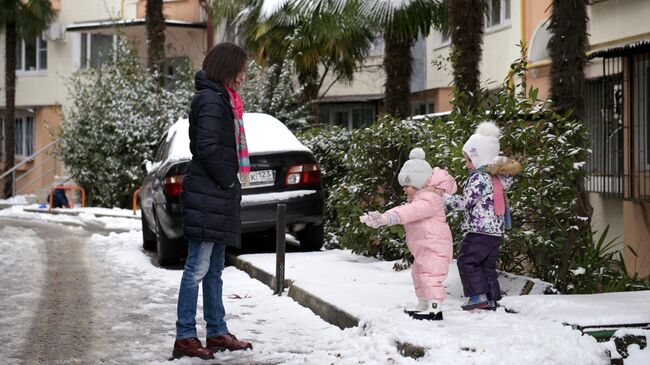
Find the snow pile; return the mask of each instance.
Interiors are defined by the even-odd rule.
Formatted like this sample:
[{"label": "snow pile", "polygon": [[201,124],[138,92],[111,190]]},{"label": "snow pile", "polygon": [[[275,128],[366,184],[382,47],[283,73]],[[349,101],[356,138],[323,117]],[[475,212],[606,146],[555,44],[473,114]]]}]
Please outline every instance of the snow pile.
[{"label": "snow pile", "polygon": [[23,350],[28,344],[22,342],[28,334],[33,313],[37,313],[40,295],[39,283],[43,281],[45,267],[44,258],[42,252],[44,243],[33,230],[6,226],[0,229],[0,276],[2,280],[0,287],[0,328],[4,329],[0,334],[0,340],[3,344],[0,357],[3,363],[18,363]]},{"label": "snow pile", "polygon": [[[70,209],[64,208],[51,210],[56,214],[49,213],[48,209],[44,207],[43,212],[25,211],[26,208],[36,209],[37,205],[32,206],[12,206],[8,208],[0,210],[0,217],[9,217],[75,225],[82,226],[98,226],[101,228],[109,230],[132,230],[141,228],[141,223],[140,219],[126,218],[127,211],[132,215],[132,211],[120,209],[92,208],[74,208]],[[109,211],[116,216],[96,216],[95,213],[100,214],[105,214]]]},{"label": "snow pile", "polygon": [[[334,250],[309,253],[287,253],[285,275],[295,284],[361,319],[358,327],[341,330],[325,322],[287,296],[274,296],[269,288],[233,267],[225,268],[222,277],[224,285],[223,295],[229,330],[240,338],[253,341],[254,351],[217,353],[216,362],[231,364],[269,363],[278,364],[556,364],[609,364],[606,351],[612,344],[598,344],[594,338],[561,323],[565,320],[572,323],[589,315],[593,318],[636,321],[646,318],[650,292],[604,294],[593,296],[517,296],[527,278],[503,276],[509,283],[503,304],[520,312],[514,315],[503,310],[468,312],[461,311],[461,288],[456,267],[452,263],[446,285],[448,298],[443,307],[445,320],[440,322],[414,321],[402,312],[404,306],[415,302],[409,270],[394,272],[391,263],[353,254],[349,251]],[[88,239],[84,251],[89,282],[93,288],[93,332],[100,334],[100,341],[90,348],[92,363],[122,364],[131,363],[168,364],[175,333],[176,303],[182,269],[161,269],[154,265],[155,257],[143,251],[141,231],[134,229],[126,233],[95,234]],[[36,311],[38,292],[32,289],[41,285],[46,264],[42,255],[45,243],[31,230],[8,226],[0,229],[0,272],[4,282],[0,290],[0,324],[13,330],[0,332],[0,338],[7,345],[2,352],[2,359],[16,360],[25,346],[15,338],[24,338],[27,330],[24,325]],[[0,211],[1,217],[37,219],[43,216],[69,219],[82,226],[98,218],[88,212],[76,217],[30,213],[14,207]],[[275,254],[240,255],[239,257],[264,270],[274,272]],[[416,360],[400,355],[397,342],[405,342],[426,348],[425,356]],[[629,345],[629,363],[646,364],[650,350]],[[200,298],[197,316],[199,338],[204,339],[205,331]],[[212,363],[182,358],[173,364]],[[51,243],[63,244],[64,238]]]},{"label": "snow pile", "polygon": [[[309,149],[302,144],[284,124],[275,118],[269,115],[261,113],[244,113],[243,118],[246,131],[247,143],[250,155],[296,151],[309,151]],[[191,159],[189,132],[189,123],[188,119],[179,119],[168,131],[167,141],[173,140],[170,150],[168,159],[172,161],[185,160]]]},{"label": "snow pile", "polygon": [[33,200],[36,198],[35,195],[31,194],[29,195],[19,195],[6,199],[1,199],[0,201],[0,205],[26,205],[31,203],[29,202]]}]

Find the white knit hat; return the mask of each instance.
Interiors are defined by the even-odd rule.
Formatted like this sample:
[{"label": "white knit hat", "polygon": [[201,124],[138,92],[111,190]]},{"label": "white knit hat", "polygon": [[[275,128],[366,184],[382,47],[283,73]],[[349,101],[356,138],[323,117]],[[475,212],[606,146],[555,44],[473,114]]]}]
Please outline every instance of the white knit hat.
[{"label": "white knit hat", "polygon": [[425,151],[421,148],[415,148],[410,151],[409,160],[405,162],[398,175],[398,180],[401,186],[411,186],[417,189],[422,189],[432,175],[433,169],[425,159]]},{"label": "white knit hat", "polygon": [[499,137],[501,136],[501,131],[495,123],[491,121],[486,121],[481,123],[480,123],[476,130],[476,133],[471,136],[464,145],[462,149],[469,157],[475,168],[478,168],[491,162],[494,158],[498,156],[500,151]]}]

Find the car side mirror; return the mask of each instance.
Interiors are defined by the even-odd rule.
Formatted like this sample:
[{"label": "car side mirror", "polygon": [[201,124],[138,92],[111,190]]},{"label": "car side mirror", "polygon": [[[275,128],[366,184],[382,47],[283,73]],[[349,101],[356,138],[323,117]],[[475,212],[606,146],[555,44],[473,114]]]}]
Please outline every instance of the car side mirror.
[{"label": "car side mirror", "polygon": [[152,165],[151,161],[147,160],[144,160],[140,167],[142,171],[145,175],[148,174],[152,167]]}]

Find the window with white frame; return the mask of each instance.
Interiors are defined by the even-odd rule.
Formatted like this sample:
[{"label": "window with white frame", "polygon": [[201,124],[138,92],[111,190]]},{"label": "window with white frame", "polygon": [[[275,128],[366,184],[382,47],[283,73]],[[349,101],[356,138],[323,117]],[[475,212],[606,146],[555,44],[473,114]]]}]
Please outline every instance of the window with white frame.
[{"label": "window with white frame", "polygon": [[15,120],[15,150],[16,156],[25,157],[33,155],[34,151],[34,116],[18,116]]},{"label": "window with white frame", "polygon": [[487,0],[487,9],[485,21],[485,30],[488,31],[510,25],[511,21],[511,0]]},{"label": "window with white frame", "polygon": [[90,67],[95,68],[99,68],[106,63],[106,58],[110,55],[116,44],[117,40],[116,36],[96,33],[81,33],[80,55],[79,62],[80,68],[86,68]]},{"label": "window with white frame", "polygon": [[47,42],[40,37],[37,37],[17,40],[16,45],[16,71],[32,72],[34,71],[47,70]]}]

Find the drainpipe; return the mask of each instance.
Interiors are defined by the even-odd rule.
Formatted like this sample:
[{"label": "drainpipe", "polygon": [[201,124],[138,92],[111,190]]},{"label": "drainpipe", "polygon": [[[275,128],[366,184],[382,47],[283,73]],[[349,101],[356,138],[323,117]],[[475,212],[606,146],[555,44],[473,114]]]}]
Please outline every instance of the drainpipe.
[{"label": "drainpipe", "polygon": [[[526,0],[520,0],[520,20],[521,24],[520,29],[520,41],[523,45],[526,41],[526,13],[525,6]],[[514,74],[512,70],[510,70],[507,75],[508,85],[509,89],[514,91]]]},{"label": "drainpipe", "polygon": [[521,21],[520,38],[522,43],[526,41],[526,13],[525,6],[526,0],[520,0],[520,15]]},{"label": "drainpipe", "polygon": [[207,51],[209,51],[212,47],[214,43],[214,39],[213,32],[214,32],[211,19],[211,10],[209,5],[206,0],[199,0],[199,2],[200,6],[204,9],[207,15],[206,27],[207,37]]}]

